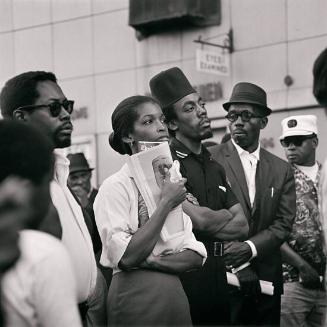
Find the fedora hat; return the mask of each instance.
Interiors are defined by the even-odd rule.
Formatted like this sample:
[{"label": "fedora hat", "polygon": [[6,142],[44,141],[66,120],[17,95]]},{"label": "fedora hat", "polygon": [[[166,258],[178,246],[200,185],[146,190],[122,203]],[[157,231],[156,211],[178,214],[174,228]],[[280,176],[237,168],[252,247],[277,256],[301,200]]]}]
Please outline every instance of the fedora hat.
[{"label": "fedora hat", "polygon": [[184,97],[188,95],[196,92],[181,69],[177,67],[173,67],[169,69],[164,71],[163,71],[151,78],[149,84],[152,95],[160,104],[163,109],[175,103]]},{"label": "fedora hat", "polygon": [[94,168],[90,168],[89,164],[84,154],[85,153],[78,153],[68,154],[67,157],[68,158],[70,162],[69,171],[71,173],[83,171],[92,171],[93,169]]},{"label": "fedora hat", "polygon": [[265,115],[269,115],[272,111],[271,109],[267,107],[267,96],[265,91],[260,87],[254,84],[246,82],[240,82],[235,85],[233,89],[232,94],[228,102],[223,104],[223,107],[227,112],[231,104],[249,104],[258,106],[261,109],[263,109]]}]

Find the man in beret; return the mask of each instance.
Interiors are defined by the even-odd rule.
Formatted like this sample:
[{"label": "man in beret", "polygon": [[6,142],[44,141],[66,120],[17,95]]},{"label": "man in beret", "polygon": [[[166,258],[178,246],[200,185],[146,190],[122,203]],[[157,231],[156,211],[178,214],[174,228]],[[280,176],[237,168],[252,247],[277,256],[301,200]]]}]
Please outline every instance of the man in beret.
[{"label": "man in beret", "polygon": [[[318,56],[315,61],[313,67],[313,93],[316,99],[321,106],[327,108],[327,48],[325,48]],[[321,173],[319,189],[319,204],[321,217],[321,221],[323,228],[325,244],[325,248],[327,248],[327,158],[323,165]],[[326,268],[325,283],[325,289],[327,289],[327,270]],[[327,324],[327,315],[325,312],[325,318],[324,320],[326,326]]]},{"label": "man in beret", "polygon": [[317,117],[313,115],[299,115],[285,118],[282,122],[282,134],[280,140],[288,160],[291,164],[293,169],[296,187],[296,215],[290,236],[281,248],[283,263],[284,292],[281,303],[281,327],[299,326],[304,323],[309,326],[322,326],[324,313],[326,309],[326,295],[322,282],[325,270],[326,258],[323,249],[323,239],[318,206],[318,188],[321,166],[316,160],[316,149],[318,145]]},{"label": "man in beret", "polygon": [[[226,143],[212,147],[210,150],[214,159],[224,166],[231,187],[241,204],[249,223],[249,232],[248,239],[244,242],[232,242],[225,246],[225,252],[224,256],[226,264],[238,270],[237,275],[240,282],[240,290],[231,287],[232,304],[232,323],[260,326],[280,326],[280,297],[283,290],[282,269],[280,246],[287,238],[290,232],[295,213],[295,191],[293,174],[290,164],[261,148],[259,141],[260,131],[266,127],[271,110],[267,107],[266,92],[260,87],[254,84],[242,82],[234,86],[230,100],[222,105],[228,113],[226,117],[230,122],[229,126],[232,139]],[[273,296],[262,294],[259,280],[273,282],[274,292]]]},{"label": "man in beret", "polygon": [[201,141],[211,137],[212,133],[204,102],[190,84],[183,72],[178,67],[173,67],[154,76],[150,81],[150,86],[152,94],[160,103],[166,118],[171,137],[171,148],[173,159],[179,160],[182,175],[187,178],[186,188],[190,194],[183,204],[183,209],[191,218],[196,237],[205,244],[208,254],[207,260],[203,268],[198,271],[185,273],[181,278],[184,288],[189,300],[192,320],[194,325],[228,325],[230,321],[230,313],[225,266],[222,259],[223,240],[232,240],[246,238],[248,230],[248,225],[241,207],[226,180],[224,169],[212,159],[206,147],[202,145]]}]

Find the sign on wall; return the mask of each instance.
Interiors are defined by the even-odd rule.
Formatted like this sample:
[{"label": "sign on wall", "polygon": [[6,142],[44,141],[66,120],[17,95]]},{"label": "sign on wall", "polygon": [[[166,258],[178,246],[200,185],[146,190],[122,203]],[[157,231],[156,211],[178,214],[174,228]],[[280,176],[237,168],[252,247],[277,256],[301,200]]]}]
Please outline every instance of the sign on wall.
[{"label": "sign on wall", "polygon": [[230,76],[230,70],[229,53],[221,52],[221,53],[200,49],[196,49],[196,65],[198,71],[223,76]]}]

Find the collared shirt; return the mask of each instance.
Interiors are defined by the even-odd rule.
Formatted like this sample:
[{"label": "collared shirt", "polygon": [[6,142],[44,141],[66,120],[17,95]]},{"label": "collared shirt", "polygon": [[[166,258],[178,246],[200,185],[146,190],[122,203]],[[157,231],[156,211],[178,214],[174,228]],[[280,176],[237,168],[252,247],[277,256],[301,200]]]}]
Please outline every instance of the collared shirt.
[{"label": "collared shirt", "polygon": [[[326,259],[323,249],[323,244],[322,229],[320,221],[318,205],[318,186],[321,166],[319,164],[319,169],[315,182],[302,171],[297,166],[293,165],[296,189],[296,215],[288,242],[289,246],[306,261],[321,275],[324,275]],[[284,282],[299,281],[299,274],[296,268],[288,264],[283,263],[283,274]]]},{"label": "collared shirt", "polygon": [[198,155],[192,152],[183,144],[175,138],[173,138],[170,145],[173,159],[179,160],[181,173],[187,180],[186,187],[189,192],[196,197],[200,205],[207,207],[213,210],[228,209],[238,203],[238,202],[227,181],[224,169],[221,165],[211,158],[211,155],[207,149],[203,146],[200,154]]},{"label": "collared shirt", "polygon": [[60,150],[55,150],[55,172],[54,179],[51,183],[51,196],[53,203],[57,210],[63,230],[62,241],[68,251],[71,258],[76,280],[78,297],[79,303],[86,301],[92,294],[95,288],[97,272],[96,263],[93,251],[92,241],[83,216],[82,210],[67,186],[67,180],[69,173],[69,160],[62,154]]},{"label": "collared shirt", "polygon": [[239,155],[242,164],[246,179],[249,193],[250,202],[252,208],[254,203],[256,188],[255,179],[257,164],[260,159],[260,143],[257,148],[254,152],[250,153],[239,146],[239,144],[238,146],[232,138],[232,142],[236,149]]},{"label": "collared shirt", "polygon": [[[100,260],[101,265],[113,268],[113,274],[120,272],[118,265],[133,235],[145,222],[148,218],[144,206],[140,208],[139,203],[140,193],[132,179],[132,175],[126,163],[119,171],[106,179],[100,187],[94,203],[95,220],[98,228],[102,243],[102,252]],[[204,258],[206,258],[206,251],[204,245],[196,240],[192,232],[192,223],[189,217],[183,212],[184,233],[181,235],[165,242],[159,238],[157,245],[165,249],[165,253],[175,253],[190,249],[198,253]]]},{"label": "collared shirt", "polygon": [[26,326],[31,327],[46,326],[53,327],[62,326],[81,327],[81,323],[77,305],[76,286],[70,259],[66,249],[60,241],[49,234],[33,230],[22,230],[19,236],[19,246],[21,255],[17,263],[3,276],[2,283],[2,306],[4,310],[6,318],[6,327]]}]

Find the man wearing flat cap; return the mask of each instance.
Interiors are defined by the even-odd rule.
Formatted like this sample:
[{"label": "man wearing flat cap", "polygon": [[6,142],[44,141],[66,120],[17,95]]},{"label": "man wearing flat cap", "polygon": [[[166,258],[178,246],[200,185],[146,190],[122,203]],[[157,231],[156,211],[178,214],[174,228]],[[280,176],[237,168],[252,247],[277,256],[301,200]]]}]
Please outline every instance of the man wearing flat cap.
[{"label": "man wearing flat cap", "polygon": [[309,326],[322,326],[324,313],[326,309],[326,294],[322,282],[325,270],[326,259],[323,249],[323,237],[318,206],[318,188],[321,166],[316,160],[316,150],[318,143],[317,117],[313,115],[300,115],[285,118],[282,122],[282,135],[279,140],[285,151],[286,157],[293,167],[296,189],[296,215],[289,238],[281,247],[283,262],[284,293],[281,300],[281,327],[299,326],[304,323]]},{"label": "man wearing flat cap", "polygon": [[[229,101],[222,106],[228,113],[226,117],[230,122],[229,127],[232,139],[226,143],[209,148],[213,158],[224,166],[231,187],[242,206],[249,224],[249,232],[248,239],[244,242],[232,242],[225,246],[224,258],[226,265],[233,267],[240,282],[240,290],[230,286],[230,294],[232,298],[232,324],[267,326],[279,326],[280,320],[280,297],[283,290],[282,269],[280,247],[289,235],[295,214],[295,191],[293,174],[290,164],[261,148],[259,141],[260,132],[267,124],[269,115],[272,110],[267,107],[266,92],[260,87],[251,83],[242,82],[235,85]],[[259,280],[273,282],[274,292],[273,296],[263,294],[260,287]]]},{"label": "man wearing flat cap", "polygon": [[171,148],[173,159],[179,160],[182,175],[187,178],[186,188],[190,194],[183,204],[183,210],[191,217],[196,238],[205,244],[208,254],[207,261],[201,270],[184,274],[181,278],[184,288],[189,300],[192,320],[194,325],[228,325],[230,321],[230,311],[228,297],[228,291],[225,266],[222,260],[223,241],[246,238],[248,231],[248,225],[242,209],[226,180],[224,169],[212,159],[207,149],[200,142],[211,137],[212,133],[204,102],[193,88],[184,74],[179,68],[173,67],[154,76],[150,81],[151,94],[159,101],[163,109],[171,136]]}]

